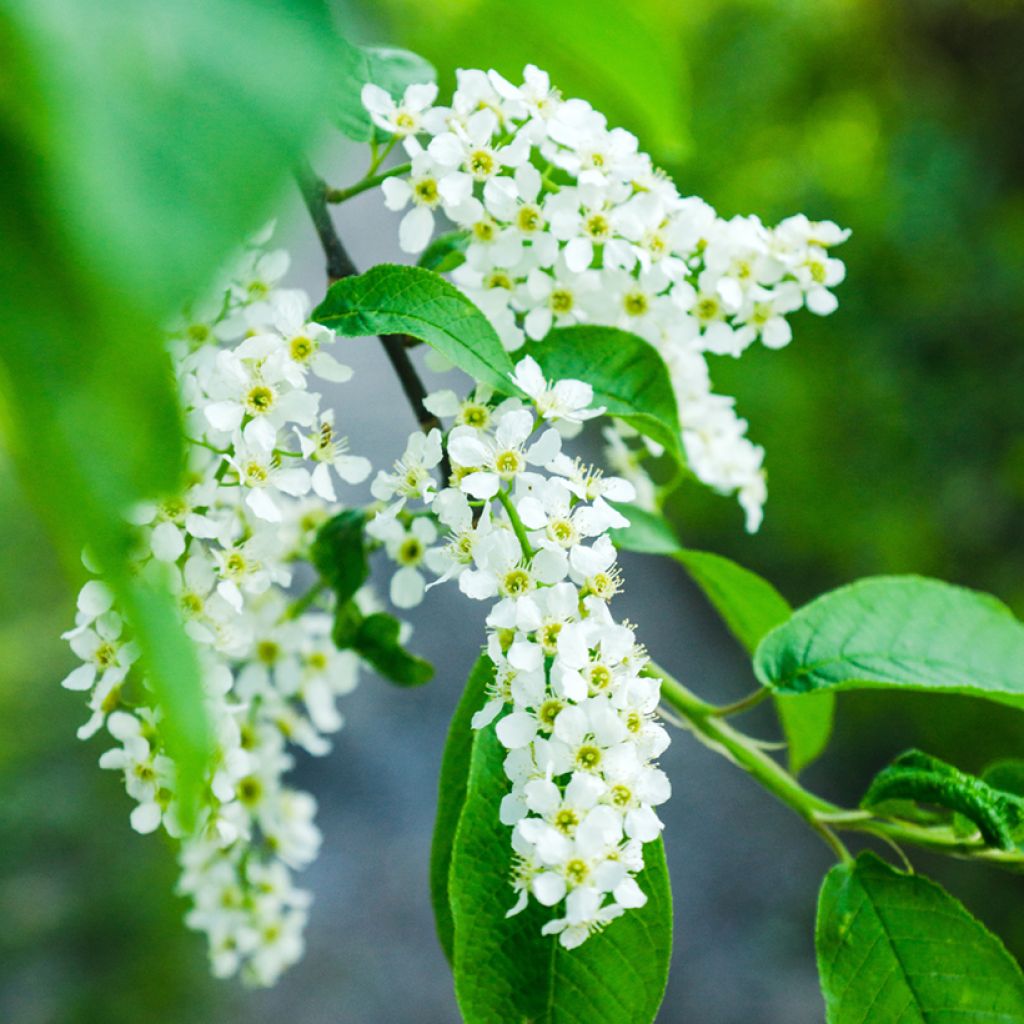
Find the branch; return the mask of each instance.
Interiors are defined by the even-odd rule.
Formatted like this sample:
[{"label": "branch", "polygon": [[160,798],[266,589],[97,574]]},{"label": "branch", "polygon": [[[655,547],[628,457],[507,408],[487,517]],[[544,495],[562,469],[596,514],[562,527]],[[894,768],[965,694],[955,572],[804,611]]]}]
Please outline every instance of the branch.
[{"label": "branch", "polygon": [[[302,195],[325,255],[329,285],[346,277],[358,275],[358,270],[348,253],[332,221],[327,203],[330,190],[305,161],[296,168],[295,175]],[[425,433],[440,426],[440,421],[423,405],[427,391],[406,350],[407,337],[403,335],[382,335],[379,339],[382,344],[420,426]],[[452,475],[446,454],[441,465],[445,485]]]}]

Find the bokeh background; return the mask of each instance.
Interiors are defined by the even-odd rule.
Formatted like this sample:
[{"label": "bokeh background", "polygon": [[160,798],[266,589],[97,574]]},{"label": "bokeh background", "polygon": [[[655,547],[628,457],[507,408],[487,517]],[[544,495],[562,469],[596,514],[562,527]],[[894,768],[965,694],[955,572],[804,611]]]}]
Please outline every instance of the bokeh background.
[{"label": "bokeh background", "polygon": [[[433,0],[379,0],[338,10],[339,19],[360,41],[409,46],[436,63],[444,89],[457,66],[493,66],[511,76],[528,60],[547,68],[566,94],[584,96],[632,131],[688,192],[701,194],[724,215],[756,211],[768,222],[797,211],[852,227],[838,313],[823,321],[802,313],[791,346],[777,354],[760,349],[712,367],[718,390],[733,394],[768,456],[770,497],[763,531],[747,538],[733,503],[696,490],[680,492],[671,511],[687,543],[729,555],[767,576],[795,603],[862,574],[917,571],[994,592],[1024,614],[1024,10],[1015,0],[642,0],[626,7],[612,0]],[[306,959],[268,993],[208,980],[201,939],[183,930],[171,848],[131,832],[119,782],[95,767],[104,743],[75,741],[81,702],[56,685],[71,663],[58,634],[72,618],[73,595],[39,524],[3,462],[0,483],[0,1020],[11,1024],[274,1021],[414,1024],[457,1020],[448,971],[434,937],[427,895],[427,854],[444,729],[477,646],[481,625],[454,593],[437,590],[415,616],[414,647],[442,666],[435,681],[419,692],[397,691],[369,677],[345,703],[347,723],[328,759],[299,765],[298,776],[320,798],[324,851],[304,879],[316,894]],[[666,839],[676,895],[676,954],[662,1022],[809,1024],[823,1019],[813,966],[812,924],[817,886],[831,856],[818,840],[728,764],[678,734],[664,762],[675,784]],[[1021,751],[1021,719],[969,700],[848,694],[840,699],[835,742],[807,779],[838,800],[857,801],[871,773],[905,746],[919,745],[970,770]],[[624,606],[659,659],[711,698],[744,694],[752,682],[745,661],[677,567],[629,558]],[[376,346],[348,346],[361,385],[338,392],[339,411],[357,451],[388,461],[413,425]],[[1018,878],[914,855],[1024,956],[1024,887]],[[392,216],[369,194],[345,207],[337,219],[360,265],[397,257]],[[295,195],[279,208],[282,238],[297,253],[291,279],[315,293],[323,286],[321,260]],[[336,185],[355,177],[362,155],[329,143],[317,166]],[[771,734],[767,714],[750,727]]]}]

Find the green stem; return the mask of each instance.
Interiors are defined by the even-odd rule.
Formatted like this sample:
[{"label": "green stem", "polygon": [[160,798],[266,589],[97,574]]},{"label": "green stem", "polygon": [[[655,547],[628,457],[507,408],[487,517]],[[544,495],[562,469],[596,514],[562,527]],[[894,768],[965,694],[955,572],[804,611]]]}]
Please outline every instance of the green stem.
[{"label": "green stem", "polygon": [[370,175],[353,185],[346,188],[337,189],[328,187],[325,191],[325,198],[328,203],[336,204],[341,203],[379,185],[388,178],[408,173],[411,169],[411,163],[406,162],[379,173]]},{"label": "green stem", "polygon": [[508,492],[499,490],[497,497],[505,509],[521,547],[524,557],[528,561],[533,558],[534,552],[529,542],[525,528],[512,501]]},{"label": "green stem", "polygon": [[843,808],[810,792],[791,774],[757,745],[757,741],[725,722],[721,714],[730,706],[720,707],[703,700],[652,661],[644,673],[661,679],[662,700],[681,716],[686,726],[701,743],[732,761],[748,773],[764,788],[796,813],[844,860],[850,855],[836,835],[837,831],[861,833],[874,836],[890,844],[908,843],[950,856],[982,860],[1019,871],[1024,870],[1024,854],[1019,850],[1005,851],[987,847],[979,840],[965,840],[947,826],[928,826],[876,817],[869,811]]},{"label": "green stem", "polygon": [[718,717],[729,717],[744,712],[757,706],[770,696],[770,691],[766,688],[760,688],[747,696],[732,703],[715,707],[711,713]]}]

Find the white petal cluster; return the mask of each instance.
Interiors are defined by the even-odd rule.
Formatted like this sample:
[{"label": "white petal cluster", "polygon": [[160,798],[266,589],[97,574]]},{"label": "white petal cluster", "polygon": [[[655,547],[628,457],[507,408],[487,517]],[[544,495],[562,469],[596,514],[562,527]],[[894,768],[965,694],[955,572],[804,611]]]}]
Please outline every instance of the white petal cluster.
[{"label": "white petal cluster", "polygon": [[82,663],[63,680],[66,687],[86,694],[91,716],[78,732],[83,739],[105,727],[115,744],[100,757],[101,767],[120,772],[135,803],[131,826],[143,834],[163,828],[180,842],[181,890],[191,901],[186,923],[208,935],[212,968],[219,977],[239,973],[256,984],[271,984],[301,953],[310,895],[296,887],[292,875],[315,859],[320,842],[314,797],[285,784],[293,744],[316,756],[329,750],[328,736],[343,725],[336,700],[357,685],[356,655],[334,648],[327,598],[297,615],[285,591],[337,498],[336,479],[355,483],[370,475],[369,461],[349,453],[329,411],[322,411],[314,380],[345,381],[352,372],[333,356],[334,333],[310,321],[307,296],[278,286],[288,264],[287,254],[253,247],[209,303],[182,318],[169,340],[190,438],[189,485],[183,493],[132,511],[140,530],[139,565],[151,559],[168,564],[185,630],[197,646],[216,746],[195,830],[183,835],[174,766],[165,749],[160,714],[138,665],[138,650],[107,589],[99,579],[86,583],[79,596],[75,628],[65,634]]},{"label": "white petal cluster", "polygon": [[519,913],[532,898],[552,911],[543,933],[557,934],[562,945],[571,949],[628,909],[642,906],[647,899],[635,878],[644,866],[643,845],[659,837],[662,826],[655,808],[670,796],[669,780],[654,762],[670,741],[655,715],[661,683],[643,673],[648,660],[631,627],[615,621],[607,604],[622,586],[608,530],[628,524],[610,502],[635,498],[631,484],[583,466],[561,452],[562,437],[552,424],[577,423],[589,416],[590,389],[580,381],[544,382],[532,358],[517,364],[515,378],[532,402],[475,395],[461,403],[447,392],[430,397],[430,406],[456,421],[444,440],[452,470],[451,485],[434,495],[427,512],[384,510],[374,522],[389,547],[433,543],[439,531],[420,526],[434,519],[448,537],[419,556],[443,579],[455,578],[466,596],[489,602],[487,653],[497,670],[485,704],[473,718],[474,729],[496,722],[496,735],[508,752],[504,767],[511,787],[501,806],[501,821],[512,828],[515,901],[508,914]]},{"label": "white petal cluster", "polygon": [[800,214],[768,228],[755,215],[723,219],[701,198],[682,196],[627,131],[607,126],[606,118],[581,99],[563,99],[542,71],[528,65],[522,85],[514,85],[494,71],[460,70],[451,106],[435,106],[436,88],[413,84],[398,104],[367,85],[363,100],[377,126],[400,139],[411,160],[411,172],[382,182],[387,207],[405,211],[398,233],[403,250],[417,254],[429,244],[439,212],[469,235],[464,264],[451,273],[454,281],[489,318],[509,351],[544,339],[551,328],[583,323],[617,326],[643,337],[662,352],[677,391],[686,458],[697,477],[719,492],[739,496],[750,531],[758,528],[766,495],[761,448],[751,443],[730,399],[712,393],[706,358],[709,354],[738,356],[756,341],[776,350],[791,341],[790,314],[803,307],[818,315],[829,315],[837,305],[832,289],[844,279],[844,264],[828,252],[850,234],[831,222],[813,222]]}]

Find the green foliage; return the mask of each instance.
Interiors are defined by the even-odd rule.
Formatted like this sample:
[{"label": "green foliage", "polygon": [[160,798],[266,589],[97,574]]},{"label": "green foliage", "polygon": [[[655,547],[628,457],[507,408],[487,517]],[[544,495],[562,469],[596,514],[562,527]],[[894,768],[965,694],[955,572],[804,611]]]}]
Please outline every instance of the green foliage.
[{"label": "green foliage", "polygon": [[[618,509],[631,521],[629,527],[611,532],[614,543],[622,549],[672,557],[684,567],[718,612],[729,629],[749,653],[753,654],[762,638],[792,613],[789,604],[768,581],[722,556],[683,548],[663,516],[622,504]],[[789,765],[792,771],[799,772],[823,752],[829,740],[834,712],[834,696],[828,693],[792,695],[777,694],[775,704],[787,741]]]},{"label": "green foliage", "polygon": [[463,229],[444,233],[433,239],[418,259],[418,266],[439,273],[448,273],[465,263],[465,253],[469,240],[469,233]]},{"label": "green foliage", "polygon": [[583,325],[554,329],[539,345],[528,346],[526,351],[538,362],[548,380],[581,379],[593,386],[594,404],[604,406],[608,414],[620,418],[668,450],[679,462],[683,461],[680,440],[680,427],[675,397],[668,370],[656,349],[637,335],[609,327]]},{"label": "green foliage", "polygon": [[347,509],[336,515],[320,528],[312,548],[312,562],[322,578],[335,594],[339,607],[348,603],[369,577],[369,567],[364,532],[366,520],[364,511],[360,509]]},{"label": "green foliage", "polygon": [[425,660],[407,652],[400,643],[401,624],[395,617],[385,613],[374,613],[363,619],[359,626],[352,644],[354,650],[383,677],[398,685],[411,687],[425,684],[433,678],[434,672],[433,666]]},{"label": "green foliage", "polygon": [[198,668],[159,578],[130,579],[123,568],[131,540],[121,515],[132,502],[177,491],[183,463],[182,432],[169,363],[161,345],[160,323],[201,292],[231,248],[266,216],[292,162],[325,112],[321,84],[331,65],[334,39],[325,13],[314,0],[296,0],[289,12],[253,2],[186,2],[168,6],[153,0],[116,0],[98,5],[72,0],[14,0],[7,4],[0,46],[0,147],[5,153],[6,189],[0,203],[0,307],[4,310],[0,372],[7,398],[4,432],[23,480],[71,566],[88,543],[134,625],[157,699],[165,707],[170,748],[178,763],[184,799],[194,795],[209,749]]},{"label": "green foliage", "polygon": [[837,865],[827,875],[820,894],[816,930],[817,955],[828,1024],[895,1024],[937,1022],[944,1024],[978,1024],[981,1020],[1018,1024],[1024,1020],[1024,976],[1001,942],[941,887],[926,879],[896,871],[868,852],[854,862]]},{"label": "green foliage", "polygon": [[869,578],[832,591],[807,604],[762,640],[755,655],[755,670],[762,683],[784,693],[883,687],[968,694],[1020,706],[1024,697],[1024,627],[1005,606],[992,597],[935,580],[909,576]]},{"label": "green foliage", "polygon": [[471,727],[472,716],[485,704],[487,686],[494,677],[494,665],[486,655],[482,655],[473,667],[450,723],[440,769],[437,812],[431,846],[430,867],[431,898],[439,940],[447,959],[452,962],[454,950],[454,925],[449,894],[449,876],[457,828],[467,791],[474,734]]},{"label": "green foliage", "polygon": [[1014,835],[1024,820],[1024,801],[921,751],[912,750],[904,753],[876,775],[862,801],[862,806],[872,808],[893,800],[908,800],[941,807],[961,815],[974,824],[987,844],[1006,851],[1014,847]]},{"label": "green foliage", "polygon": [[427,343],[469,375],[506,393],[515,391],[510,379],[513,368],[511,360],[486,317],[464,294],[437,274],[422,268],[384,264],[356,277],[345,278],[332,284],[325,299],[314,312],[314,319],[342,335],[350,337],[404,333]]},{"label": "green foliage", "polygon": [[526,1019],[546,1024],[647,1024],[655,1018],[667,980],[672,934],[671,893],[661,840],[644,846],[646,867],[637,879],[649,900],[643,908],[629,911],[575,950],[565,951],[554,937],[541,936],[540,929],[551,913],[535,905],[511,918],[505,916],[515,896],[503,880],[511,878],[512,856],[509,828],[499,822],[499,805],[509,786],[502,767],[506,753],[489,725],[474,737],[468,788],[456,835],[449,884],[454,926],[454,966],[456,994],[465,1024],[485,1024],[498,1020]]},{"label": "green foliage", "polygon": [[384,89],[394,98],[399,99],[408,85],[436,81],[436,71],[430,63],[416,54],[406,50],[391,48],[356,46],[343,41],[340,46],[335,73],[337,94],[334,120],[341,133],[358,142],[367,142],[380,136],[361,101],[362,87],[369,82]]}]

